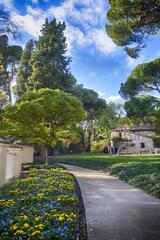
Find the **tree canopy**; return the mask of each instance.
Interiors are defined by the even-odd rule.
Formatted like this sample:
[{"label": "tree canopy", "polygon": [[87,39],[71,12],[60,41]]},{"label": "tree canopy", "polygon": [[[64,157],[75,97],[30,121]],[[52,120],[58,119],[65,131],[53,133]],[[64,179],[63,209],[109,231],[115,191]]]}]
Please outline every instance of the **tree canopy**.
[{"label": "tree canopy", "polygon": [[135,69],[132,72],[125,83],[121,85],[120,91],[120,95],[124,98],[131,98],[140,94],[144,93],[144,92],[148,94],[149,93],[152,95],[154,93],[160,94],[160,58],[159,58],[150,62],[142,64],[137,65]]},{"label": "tree canopy", "polygon": [[84,133],[84,150],[86,151],[90,151],[91,141],[93,134],[94,136],[95,126],[95,122],[100,116],[107,108],[107,105],[105,100],[100,98],[99,97],[98,93],[93,90],[89,89],[83,87],[83,85],[76,85],[72,92],[72,94],[76,96],[83,104],[84,108],[86,112],[86,117],[85,121],[83,125]]},{"label": "tree canopy", "polygon": [[5,91],[9,98],[10,103],[11,101],[11,83],[15,75],[17,70],[17,66],[21,57],[22,51],[22,47],[18,45],[9,45],[8,42],[8,36],[6,35],[1,35],[0,38],[0,88],[4,91]]},{"label": "tree canopy", "polygon": [[60,89],[64,90],[68,92],[74,83],[75,81],[69,70],[69,66],[71,59],[66,56],[67,49],[66,38],[64,35],[65,23],[57,22],[55,18],[49,22],[47,18],[42,28],[40,37],[36,44],[36,47],[32,54],[30,62],[32,69],[32,73],[28,80],[28,86],[30,90],[43,88]]},{"label": "tree canopy", "polygon": [[[28,92],[21,97],[13,106],[6,106],[2,114],[2,120],[0,124],[0,132],[1,136],[8,137],[15,137],[19,136],[22,141],[25,141],[35,143],[40,146],[44,146],[47,152],[47,147],[56,145],[57,141],[61,141],[66,143],[75,142],[78,136],[77,135],[78,123],[83,120],[85,116],[82,104],[74,97],[62,91],[58,90],[44,89],[39,89],[41,90]],[[48,154],[46,154],[47,159]]]},{"label": "tree canopy", "polygon": [[155,115],[159,104],[160,102],[155,98],[151,96],[137,96],[139,97],[135,97],[130,100],[125,102],[124,107],[127,113],[127,116],[132,119],[137,123],[138,123],[142,122],[146,124],[150,122],[151,123],[153,123],[155,119]]},{"label": "tree canopy", "polygon": [[32,73],[32,69],[30,63],[31,55],[33,51],[35,43],[31,38],[26,44],[24,49],[20,60],[20,64],[18,70],[16,78],[16,86],[14,87],[14,91],[15,95],[19,97],[23,95],[27,90],[28,83],[28,79],[31,75]]},{"label": "tree canopy", "polygon": [[150,36],[155,34],[159,31],[160,27],[160,1],[158,0],[109,0],[110,8],[107,14],[108,22],[106,25],[106,30],[107,32],[114,42],[116,44],[119,46],[124,46],[126,51],[128,55],[134,58],[138,57],[141,50],[143,48],[146,46],[146,43]]}]

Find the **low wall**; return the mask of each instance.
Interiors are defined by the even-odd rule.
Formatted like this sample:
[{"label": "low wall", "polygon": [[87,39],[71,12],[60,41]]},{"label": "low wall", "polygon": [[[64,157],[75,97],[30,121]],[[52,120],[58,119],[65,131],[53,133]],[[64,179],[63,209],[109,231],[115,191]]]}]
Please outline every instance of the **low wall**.
[{"label": "low wall", "polygon": [[21,163],[33,163],[33,157],[34,147],[33,146],[21,145],[22,149],[23,149],[22,154],[22,159]]},{"label": "low wall", "polygon": [[21,166],[22,152],[22,148],[18,147],[19,148],[6,145],[0,145],[0,186],[4,185],[8,181],[13,178],[18,177],[20,176]]},{"label": "low wall", "polygon": [[7,154],[7,146],[5,145],[0,145],[0,186],[2,186],[5,182],[6,170]]}]

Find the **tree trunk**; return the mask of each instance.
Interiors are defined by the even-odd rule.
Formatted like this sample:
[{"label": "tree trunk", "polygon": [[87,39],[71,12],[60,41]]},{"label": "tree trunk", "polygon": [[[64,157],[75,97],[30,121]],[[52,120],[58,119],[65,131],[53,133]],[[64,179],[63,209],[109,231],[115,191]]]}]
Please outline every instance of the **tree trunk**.
[{"label": "tree trunk", "polygon": [[43,162],[46,162],[44,163],[48,164],[48,147],[47,146],[43,146],[41,149],[41,155]]}]

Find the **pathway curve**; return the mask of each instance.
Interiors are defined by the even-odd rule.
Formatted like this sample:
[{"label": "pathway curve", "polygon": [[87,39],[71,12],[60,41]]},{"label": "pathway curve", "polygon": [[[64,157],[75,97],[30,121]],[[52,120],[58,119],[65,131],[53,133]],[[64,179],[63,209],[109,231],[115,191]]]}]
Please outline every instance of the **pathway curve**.
[{"label": "pathway curve", "polygon": [[125,183],[115,178],[101,172],[87,169],[75,166],[67,165],[63,165],[76,177],[79,183],[81,190],[84,202],[85,207],[87,224],[88,232],[88,240],[160,240],[160,200],[157,199],[149,195],[143,191]]}]

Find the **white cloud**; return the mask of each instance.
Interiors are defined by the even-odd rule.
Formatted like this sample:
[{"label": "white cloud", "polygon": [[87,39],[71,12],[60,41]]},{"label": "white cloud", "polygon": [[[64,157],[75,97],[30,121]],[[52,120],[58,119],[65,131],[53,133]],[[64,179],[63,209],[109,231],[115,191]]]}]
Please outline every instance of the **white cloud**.
[{"label": "white cloud", "polygon": [[108,103],[110,102],[119,103],[124,103],[124,102],[123,98],[119,95],[115,95],[113,96],[109,96],[105,98]]},{"label": "white cloud", "polygon": [[14,9],[13,2],[13,0],[0,0],[0,5],[2,5],[6,10],[11,11]]},{"label": "white cloud", "polygon": [[[19,24],[22,28],[22,30],[27,32],[33,36],[37,38],[40,33],[41,27],[46,17],[52,18],[56,17],[57,20],[66,22],[66,29],[65,33],[67,38],[68,48],[70,52],[77,48],[86,48],[91,51],[98,50],[101,54],[106,55],[111,54],[117,51],[117,48],[112,41],[107,35],[105,31],[106,15],[106,1],[104,0],[99,1],[95,0],[65,0],[58,6],[51,6],[45,11],[39,8],[33,8],[30,6],[26,6],[26,15],[23,16],[18,13],[14,14],[14,18]],[[34,3],[39,1],[34,1]]]},{"label": "white cloud", "polygon": [[135,59],[128,56],[127,56],[126,60],[127,64],[127,68],[129,69],[133,69],[135,67],[139,64],[143,63],[145,59],[145,57],[142,53],[141,56],[139,58]]},{"label": "white cloud", "polygon": [[29,15],[33,16],[37,16],[37,17],[42,15],[40,14],[43,14],[42,10],[38,8],[33,8],[30,6],[26,6],[26,11]]},{"label": "white cloud", "polygon": [[96,29],[89,33],[90,44],[91,43],[93,43],[100,52],[106,55],[110,54],[111,53],[115,52],[115,51],[117,48],[113,43],[111,39],[107,36],[104,29]]},{"label": "white cloud", "polygon": [[32,0],[33,5],[34,4],[38,4],[40,2],[37,0]]},{"label": "white cloud", "polygon": [[94,72],[92,72],[88,75],[92,78],[94,78],[96,75],[96,73]]},{"label": "white cloud", "polygon": [[119,95],[115,95],[107,96],[106,93],[102,92],[103,91],[98,91],[99,96],[107,101],[107,103],[113,102],[114,103],[124,103],[124,102],[123,98]]},{"label": "white cloud", "polygon": [[27,14],[24,16],[17,14],[16,13],[13,17],[13,20],[20,26],[22,31],[27,32],[33,36],[33,37],[38,38],[38,36],[39,36],[42,25],[43,24],[45,19],[44,17],[40,17],[36,18],[35,17],[28,14]]}]

